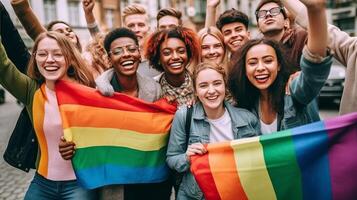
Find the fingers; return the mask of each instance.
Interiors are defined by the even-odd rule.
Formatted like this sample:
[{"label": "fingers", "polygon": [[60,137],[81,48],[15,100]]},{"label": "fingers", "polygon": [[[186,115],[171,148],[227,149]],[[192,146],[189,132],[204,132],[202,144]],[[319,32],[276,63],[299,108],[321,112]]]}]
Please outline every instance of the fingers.
[{"label": "fingers", "polygon": [[201,155],[202,155],[206,153],[207,151],[205,147],[204,148],[203,144],[199,143],[195,143],[190,145],[189,145],[187,149],[186,154],[187,156],[198,155],[196,154]]},{"label": "fingers", "polygon": [[75,152],[75,144],[72,142],[67,142],[62,136],[59,143],[59,151],[63,159],[68,160],[72,158]]}]

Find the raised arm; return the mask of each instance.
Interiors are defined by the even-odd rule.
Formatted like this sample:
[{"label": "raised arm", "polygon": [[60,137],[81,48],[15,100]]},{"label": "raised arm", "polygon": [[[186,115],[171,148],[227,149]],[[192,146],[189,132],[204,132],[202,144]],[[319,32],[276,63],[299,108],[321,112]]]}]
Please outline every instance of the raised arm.
[{"label": "raised arm", "polygon": [[31,38],[33,40],[35,40],[39,34],[46,31],[45,27],[42,26],[39,20],[31,8],[28,0],[11,0],[11,3],[14,10],[21,23],[25,29],[27,33]]},{"label": "raised arm", "polygon": [[308,15],[307,10],[304,4],[298,0],[283,0],[282,2],[285,8],[294,16],[295,16],[295,22],[302,27],[306,29],[307,29],[308,25]]},{"label": "raised arm", "polygon": [[20,101],[26,105],[30,103],[32,95],[29,95],[32,89],[32,88],[36,88],[36,82],[24,74],[19,71],[15,66],[9,59],[1,42],[0,45],[0,84],[6,89],[14,96]]},{"label": "raised arm", "polygon": [[30,54],[27,49],[23,41],[13,23],[7,11],[1,2],[0,3],[0,32],[2,40],[2,43],[10,60],[15,64],[22,73],[26,73],[27,67],[28,62],[30,58]]},{"label": "raised arm", "polygon": [[207,28],[211,26],[215,26],[216,20],[216,13],[217,7],[220,3],[220,0],[207,0],[206,15],[205,24],[205,28]]},{"label": "raised arm", "polygon": [[88,29],[93,39],[98,33],[100,33],[100,30],[97,23],[96,22],[95,17],[93,13],[93,11],[95,4],[95,0],[83,0],[82,3],[83,8],[85,15],[85,17],[87,24]]},{"label": "raised arm", "polygon": [[327,21],[325,9],[326,0],[299,0],[303,3],[304,3],[307,8],[309,25],[308,26],[308,38],[307,47],[312,54],[324,57],[326,56],[327,44],[328,37],[327,30]]}]

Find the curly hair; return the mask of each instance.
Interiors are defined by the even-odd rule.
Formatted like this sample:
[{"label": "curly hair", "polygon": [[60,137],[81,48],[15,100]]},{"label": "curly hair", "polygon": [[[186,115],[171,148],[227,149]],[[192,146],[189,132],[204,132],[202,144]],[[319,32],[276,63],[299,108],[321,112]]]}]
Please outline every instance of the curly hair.
[{"label": "curly hair", "polygon": [[260,44],[265,44],[273,48],[277,56],[277,60],[280,67],[277,76],[272,85],[270,85],[268,89],[270,104],[271,102],[272,107],[277,113],[282,114],[284,106],[284,102],[285,88],[286,84],[291,73],[290,66],[291,66],[286,59],[286,57],[283,52],[281,45],[276,42],[271,40],[261,39],[257,39],[248,41],[239,51],[234,54],[233,63],[232,69],[229,75],[228,81],[228,85],[231,92],[239,107],[244,108],[250,110],[254,108],[256,102],[260,95],[260,91],[255,86],[251,84],[246,75],[246,57],[249,50],[253,47]]},{"label": "curly hair", "polygon": [[113,30],[108,33],[107,34],[104,39],[104,47],[107,53],[109,54],[110,48],[111,43],[115,40],[122,37],[127,37],[133,39],[136,45],[139,45],[138,39],[134,32],[127,28],[121,27],[122,28],[117,28]]},{"label": "curly hair", "polygon": [[108,57],[108,55],[105,49],[104,48],[104,34],[99,34],[101,33],[97,34],[96,35],[93,39],[86,47],[86,51],[90,54],[92,62],[92,66],[97,73],[98,74],[102,73],[104,71],[110,67],[110,63]]},{"label": "curly hair", "polygon": [[144,53],[145,57],[149,60],[149,64],[154,68],[161,72],[164,71],[163,67],[160,61],[160,49],[162,44],[169,38],[175,38],[179,39],[184,42],[187,50],[187,55],[189,62],[188,66],[194,63],[199,63],[201,50],[199,40],[197,36],[191,29],[184,27],[177,27],[169,30],[165,30],[157,31],[150,35],[147,40],[144,46]]},{"label": "curly hair", "polygon": [[222,29],[224,25],[236,22],[239,22],[243,24],[248,31],[249,20],[248,16],[244,13],[233,8],[229,10],[227,10],[220,15],[216,23],[217,28],[222,31]]},{"label": "curly hair", "polygon": [[45,82],[45,78],[43,76],[39,71],[36,60],[36,50],[37,52],[39,42],[46,38],[54,39],[58,44],[60,48],[65,59],[65,62],[69,65],[67,73],[68,76],[79,83],[87,86],[94,87],[95,85],[93,77],[91,73],[88,68],[87,64],[81,55],[79,51],[75,48],[73,43],[68,40],[63,34],[58,33],[54,31],[47,31],[49,32],[44,32],[39,35],[35,41],[32,52],[29,62],[28,67],[28,73],[27,71],[28,76],[37,81],[41,83]]}]

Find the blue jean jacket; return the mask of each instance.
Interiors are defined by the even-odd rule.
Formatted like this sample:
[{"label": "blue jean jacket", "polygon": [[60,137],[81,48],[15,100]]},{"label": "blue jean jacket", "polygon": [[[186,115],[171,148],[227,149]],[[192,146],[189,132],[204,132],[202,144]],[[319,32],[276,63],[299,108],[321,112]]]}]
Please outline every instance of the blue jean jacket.
[{"label": "blue jean jacket", "polygon": [[[186,151],[188,144],[186,144],[186,139],[185,126],[187,107],[183,107],[177,111],[174,118],[170,134],[170,139],[169,141],[166,160],[169,167],[179,172],[185,172],[184,176],[179,189],[177,199],[203,199],[203,195],[190,171],[190,164],[186,155]],[[259,121],[257,119],[252,113],[244,109],[236,108],[224,101],[224,105],[228,112],[231,118],[232,128],[234,139],[250,137],[259,135],[260,131]],[[190,144],[199,142],[204,143],[209,143],[210,124],[207,120],[203,107],[201,103],[198,103],[193,106],[190,134],[188,143]]]},{"label": "blue jean jacket", "polygon": [[[325,57],[321,63],[314,63],[305,58],[305,53],[300,62],[301,70],[300,75],[295,79],[291,83],[289,86],[291,95],[285,95],[284,100],[284,112],[282,115],[278,115],[278,125],[277,127],[278,131],[292,128],[317,121],[320,121],[319,111],[316,99],[319,94],[321,89],[327,80],[332,62],[332,56]],[[251,111],[259,118],[258,111],[258,99],[255,108]]]}]

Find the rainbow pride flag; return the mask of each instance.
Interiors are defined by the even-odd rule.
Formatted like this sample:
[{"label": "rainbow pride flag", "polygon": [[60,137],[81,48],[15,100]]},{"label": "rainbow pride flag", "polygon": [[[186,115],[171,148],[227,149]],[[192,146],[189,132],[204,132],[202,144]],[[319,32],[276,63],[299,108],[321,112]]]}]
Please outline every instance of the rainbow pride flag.
[{"label": "rainbow pride flag", "polygon": [[331,199],[340,200],[348,200],[357,199],[357,112],[333,119],[314,123],[273,134],[221,143],[206,145],[208,153],[202,156],[191,156],[191,170],[196,180],[207,200],[241,200],[245,199],[258,200],[270,200],[274,199],[291,200],[327,200]]},{"label": "rainbow pride flag", "polygon": [[112,184],[152,183],[165,181],[168,177],[169,171],[166,165],[166,152],[169,133],[174,114],[176,110],[176,106],[168,103],[163,99],[153,103],[148,103],[136,98],[131,97],[123,94],[117,93],[112,97],[104,97],[99,92],[94,89],[80,85],[62,81],[56,84],[56,92],[61,115],[65,138],[69,141],[73,141],[76,145],[76,151],[72,161],[76,176],[81,186],[90,189]]}]

